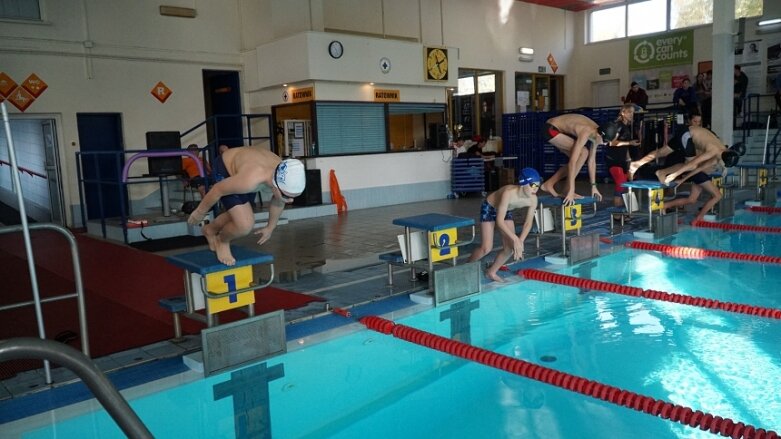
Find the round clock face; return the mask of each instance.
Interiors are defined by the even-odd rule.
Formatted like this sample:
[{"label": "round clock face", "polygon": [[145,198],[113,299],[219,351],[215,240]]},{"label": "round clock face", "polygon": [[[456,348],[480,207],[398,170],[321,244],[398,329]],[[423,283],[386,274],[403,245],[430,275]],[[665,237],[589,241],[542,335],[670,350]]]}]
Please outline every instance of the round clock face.
[{"label": "round clock face", "polygon": [[337,41],[333,41],[329,44],[328,49],[329,53],[332,58],[336,59],[340,58],[343,54],[343,46],[341,42]]},{"label": "round clock face", "polygon": [[428,50],[427,61],[427,72],[429,79],[438,80],[446,80],[448,72],[448,58],[445,50],[438,48],[433,48]]}]

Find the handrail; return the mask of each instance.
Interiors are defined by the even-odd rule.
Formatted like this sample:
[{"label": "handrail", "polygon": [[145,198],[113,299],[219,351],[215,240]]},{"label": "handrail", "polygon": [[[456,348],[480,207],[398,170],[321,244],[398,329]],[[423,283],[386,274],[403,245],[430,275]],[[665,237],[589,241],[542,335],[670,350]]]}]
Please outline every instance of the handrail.
[{"label": "handrail", "polygon": [[151,433],[133,410],[125,399],[108,379],[95,365],[89,358],[78,351],[64,344],[48,340],[26,337],[0,341],[0,362],[9,360],[33,358],[37,359],[48,360],[67,368],[79,376],[123,432],[130,438],[153,438]]},{"label": "handrail", "polygon": [[[48,223],[41,224],[28,224],[28,230],[41,229],[50,229],[61,233],[68,241],[71,249],[71,253],[76,291],[76,295],[79,317],[80,334],[82,351],[86,356],[90,356],[88,330],[86,316],[86,309],[78,248],[75,237],[69,230],[62,226]],[[73,297],[72,293],[42,300],[35,295],[33,302],[22,302],[0,307],[0,311],[8,310],[31,304],[38,306],[42,303]],[[0,227],[0,234],[23,231],[23,227],[20,225]]]},{"label": "handrail", "polygon": [[[31,176],[35,176],[46,179],[47,175],[22,167],[17,167],[18,171],[21,172],[29,174]],[[4,160],[0,160],[0,166],[5,165],[11,166],[10,162]]]},{"label": "handrail", "polygon": [[205,177],[204,169],[200,159],[197,155],[185,150],[179,151],[152,151],[136,153],[125,162],[122,172],[121,182],[126,183],[128,179],[129,168],[135,161],[141,158],[171,157],[188,156],[192,158],[195,162],[199,171],[200,177]]}]

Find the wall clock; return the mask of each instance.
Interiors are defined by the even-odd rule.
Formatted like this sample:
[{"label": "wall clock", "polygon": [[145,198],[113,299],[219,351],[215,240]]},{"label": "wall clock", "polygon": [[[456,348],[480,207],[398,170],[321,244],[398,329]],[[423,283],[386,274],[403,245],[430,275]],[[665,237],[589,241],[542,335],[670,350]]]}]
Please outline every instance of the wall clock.
[{"label": "wall clock", "polygon": [[328,47],[328,51],[330,56],[335,59],[339,59],[343,54],[344,49],[342,43],[339,41],[331,41]]},{"label": "wall clock", "polygon": [[446,48],[435,48],[429,47],[425,49],[425,58],[426,80],[441,81],[448,81],[448,52]]}]

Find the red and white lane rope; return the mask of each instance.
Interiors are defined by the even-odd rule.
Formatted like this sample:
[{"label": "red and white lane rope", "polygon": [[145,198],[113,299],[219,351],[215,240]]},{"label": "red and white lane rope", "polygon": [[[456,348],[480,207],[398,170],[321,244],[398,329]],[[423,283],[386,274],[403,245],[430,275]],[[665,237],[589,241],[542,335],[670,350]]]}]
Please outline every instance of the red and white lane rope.
[{"label": "red and white lane rope", "polygon": [[776,319],[781,319],[781,310],[777,309],[722,301],[655,290],[648,290],[614,283],[592,280],[534,269],[524,269],[517,272],[517,274],[529,279],[581,288],[589,290],[595,290],[676,303],[706,308],[717,309],[725,311]]},{"label": "red and white lane rope", "polygon": [[725,230],[770,233],[781,233],[781,227],[762,226],[741,224],[720,223],[707,221],[694,221],[692,224],[693,227],[717,229]]},{"label": "red and white lane rope", "polygon": [[632,241],[624,245],[630,248],[642,250],[656,251],[662,253],[663,255],[681,259],[694,259],[715,258],[764,263],[777,264],[781,264],[781,257],[752,254],[690,247],[654,243],[639,241]]},{"label": "red and white lane rope", "polygon": [[588,396],[685,425],[727,437],[753,439],[763,439],[778,438],[777,433],[726,418],[639,394],[518,359],[407,326],[376,316],[367,316],[358,320],[369,329],[413,343],[502,370],[517,375],[562,388]]},{"label": "red and white lane rope", "polygon": [[746,209],[753,212],[768,213],[768,214],[775,213],[781,213],[781,207],[758,206],[757,206],[750,206]]}]

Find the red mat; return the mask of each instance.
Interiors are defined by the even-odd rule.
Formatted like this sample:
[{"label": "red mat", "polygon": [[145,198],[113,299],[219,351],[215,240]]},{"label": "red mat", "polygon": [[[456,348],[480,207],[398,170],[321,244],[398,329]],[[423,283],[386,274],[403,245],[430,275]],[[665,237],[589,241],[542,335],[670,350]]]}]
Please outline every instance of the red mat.
[{"label": "red mat", "polygon": [[[77,235],[86,305],[91,356],[95,358],[168,339],[173,336],[172,316],[157,304],[160,298],[184,295],[183,270],[170,264],[161,256],[82,235]],[[57,232],[34,230],[31,234],[39,291],[42,298],[75,292],[72,261],[69,247],[64,237]],[[0,234],[0,276],[6,280],[4,290],[0,297],[0,306],[33,299],[22,234]],[[52,338],[64,331],[79,333],[76,299],[68,299],[42,305],[47,338]],[[294,309],[324,299],[272,287],[256,291],[256,315],[280,309]],[[37,336],[38,332],[33,306],[0,312],[0,339],[22,336]],[[0,364],[0,379],[13,375],[16,371],[29,369],[28,363],[40,368],[40,362],[11,362]],[[189,319],[183,319],[184,333],[197,333],[206,326]],[[242,313],[230,311],[220,314],[220,322],[228,322],[243,317]],[[78,339],[71,345],[80,348]]]}]

